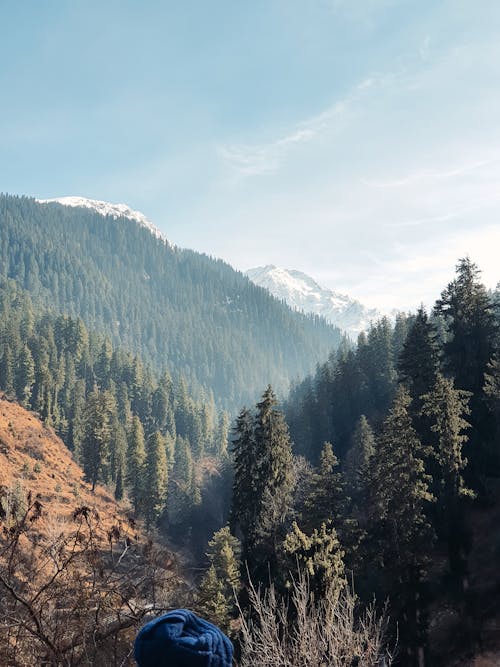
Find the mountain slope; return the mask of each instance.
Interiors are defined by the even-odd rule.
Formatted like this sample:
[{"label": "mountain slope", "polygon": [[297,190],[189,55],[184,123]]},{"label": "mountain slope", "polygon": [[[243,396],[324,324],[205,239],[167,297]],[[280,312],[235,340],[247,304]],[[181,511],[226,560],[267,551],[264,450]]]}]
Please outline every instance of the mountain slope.
[{"label": "mountain slope", "polygon": [[64,522],[68,520],[75,505],[85,505],[98,512],[102,519],[102,528],[109,529],[115,522],[127,524],[128,520],[124,508],[119,506],[108,491],[98,485],[94,494],[90,492],[90,484],[84,481],[83,471],[73,459],[69,450],[53,431],[42,424],[35,414],[29,412],[16,403],[7,400],[0,395],[0,488],[11,488],[16,485],[38,497],[42,503],[51,506],[51,520]]},{"label": "mountain slope", "polygon": [[297,310],[321,316],[334,325],[347,332],[350,336],[355,337],[362,331],[367,330],[370,324],[380,318],[382,314],[376,309],[370,309],[348,296],[320,286],[308,275],[296,270],[290,270],[270,265],[263,267],[257,267],[249,270],[245,273],[254,283],[266,289],[277,298],[285,301],[288,305]]},{"label": "mountain slope", "polygon": [[0,397],[0,591],[0,615],[10,622],[0,624],[1,664],[23,666],[44,664],[117,665],[131,664],[128,658],[134,637],[147,615],[160,613],[172,604],[172,597],[178,595],[182,584],[175,567],[173,554],[156,544],[112,497],[104,488],[97,486],[94,494],[83,478],[83,473],[59,438],[33,414]]},{"label": "mountain slope", "polygon": [[183,375],[192,389],[199,394],[212,391],[220,404],[233,410],[253,400],[270,381],[279,391],[286,391],[291,378],[305,375],[339,343],[341,333],[319,318],[294,312],[225,263],[192,251],[179,249],[154,236],[134,219],[101,215],[95,209],[40,202],[24,197],[0,196],[0,275],[14,280],[30,293],[35,306],[82,318],[88,327],[111,336],[114,342],[140,355],[159,369],[167,368],[175,375]]}]

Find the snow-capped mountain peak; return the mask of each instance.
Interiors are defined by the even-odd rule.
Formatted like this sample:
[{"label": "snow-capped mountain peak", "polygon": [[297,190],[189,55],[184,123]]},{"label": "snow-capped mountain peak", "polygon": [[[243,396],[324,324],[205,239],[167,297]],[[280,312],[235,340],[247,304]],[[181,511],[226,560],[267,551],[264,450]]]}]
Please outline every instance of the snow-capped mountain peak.
[{"label": "snow-capped mountain peak", "polygon": [[50,199],[36,199],[41,204],[56,203],[70,207],[75,207],[91,209],[101,215],[116,218],[124,217],[133,221],[146,228],[157,238],[170,245],[164,234],[139,211],[134,210],[124,204],[115,204],[103,201],[86,198],[78,196],[67,196],[63,197]]},{"label": "snow-capped mountain peak", "polygon": [[320,286],[314,279],[300,271],[281,268],[272,265],[250,269],[246,273],[251,281],[260,286],[265,288],[276,297],[283,300],[290,306],[295,309],[322,316],[334,325],[342,329],[352,337],[356,337],[360,332],[368,329],[371,323],[382,317],[382,313],[375,309],[367,308],[358,301],[348,296]]}]

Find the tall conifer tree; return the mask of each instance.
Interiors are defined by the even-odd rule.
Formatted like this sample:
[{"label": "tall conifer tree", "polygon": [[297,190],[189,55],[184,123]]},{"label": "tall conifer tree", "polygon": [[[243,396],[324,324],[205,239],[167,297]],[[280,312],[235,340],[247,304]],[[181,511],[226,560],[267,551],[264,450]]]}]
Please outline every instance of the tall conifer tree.
[{"label": "tall conifer tree", "polygon": [[267,572],[269,566],[272,570],[276,566],[286,532],[286,522],[290,513],[293,484],[292,457],[291,444],[287,425],[281,412],[276,409],[277,400],[272,389],[269,385],[256,407],[254,423],[255,455],[256,454],[255,505],[258,509],[257,519],[248,538],[251,544],[250,559],[257,567],[262,566],[261,573]]},{"label": "tall conifer tree", "polygon": [[463,499],[473,497],[472,491],[466,487],[462,475],[467,463],[463,453],[463,447],[468,439],[466,432],[470,425],[464,418],[470,413],[469,404],[470,393],[454,388],[453,381],[439,374],[433,391],[423,396],[423,411],[432,421],[432,431],[436,434],[438,441],[436,456],[439,473],[439,478],[434,485],[435,492],[437,496],[440,521],[448,546],[450,570],[465,589],[467,585],[467,546],[469,541],[466,526]]},{"label": "tall conifer tree", "polygon": [[457,276],[446,288],[437,302],[434,310],[444,318],[447,328],[447,340],[444,346],[445,357],[444,362],[445,371],[454,378],[456,388],[472,392],[470,404],[471,412],[469,421],[472,427],[470,435],[471,446],[466,448],[474,473],[487,473],[491,464],[487,444],[494,426],[494,419],[488,408],[483,391],[484,379],[488,364],[495,353],[498,333],[498,325],[494,315],[494,307],[486,288],[479,280],[480,270],[469,258],[460,259],[457,268]]},{"label": "tall conifer tree", "polygon": [[16,393],[20,402],[24,407],[28,407],[31,396],[32,390],[35,379],[33,355],[25,343],[21,349],[18,358],[16,367],[15,382]]},{"label": "tall conifer tree", "polygon": [[103,471],[108,469],[109,463],[111,430],[110,425],[110,413],[109,406],[104,393],[99,392],[96,387],[87,398],[83,414],[82,455],[83,466],[86,478],[92,485],[93,491],[98,480],[103,479]]},{"label": "tall conifer tree", "polygon": [[370,505],[373,486],[376,447],[374,434],[366,417],[362,415],[358,421],[352,439],[351,446],[347,454],[344,468],[345,472],[347,490],[353,502],[357,519],[363,523],[367,513],[367,509]]},{"label": "tall conifer tree", "polygon": [[147,444],[146,467],[145,471],[146,485],[146,492],[144,495],[144,513],[146,521],[146,526],[151,527],[156,522],[165,506],[167,490],[168,476],[167,462],[164,441],[159,431],[155,431],[149,438]]},{"label": "tall conifer tree", "polygon": [[425,473],[423,458],[423,448],[413,427],[409,413],[410,397],[404,388],[400,387],[379,435],[376,460],[375,501],[372,511],[371,533],[378,541],[378,557],[383,568],[384,587],[390,598],[392,613],[399,617],[402,643],[407,653],[406,664],[411,665],[423,660],[426,633],[425,610],[422,604],[422,583],[429,560],[429,548],[432,543],[433,532],[426,516],[426,506],[434,499],[429,490],[430,477]]},{"label": "tall conifer tree", "polygon": [[256,494],[256,477],[257,473],[256,466],[257,462],[255,448],[255,443],[251,413],[245,407],[237,416],[232,443],[232,451],[234,472],[230,522],[232,532],[241,539],[244,559],[248,557],[249,542],[253,537],[258,514],[258,510]]},{"label": "tall conifer tree", "polygon": [[127,472],[127,483],[131,500],[136,514],[143,513],[145,489],[145,461],[146,457],[144,439],[144,429],[139,418],[136,414],[132,419],[128,443]]},{"label": "tall conifer tree", "polygon": [[408,333],[399,358],[398,368],[401,380],[408,384],[408,388],[413,404],[414,413],[418,414],[421,407],[420,397],[432,390],[435,384],[439,366],[438,349],[435,330],[423,306],[418,310],[415,320]]}]

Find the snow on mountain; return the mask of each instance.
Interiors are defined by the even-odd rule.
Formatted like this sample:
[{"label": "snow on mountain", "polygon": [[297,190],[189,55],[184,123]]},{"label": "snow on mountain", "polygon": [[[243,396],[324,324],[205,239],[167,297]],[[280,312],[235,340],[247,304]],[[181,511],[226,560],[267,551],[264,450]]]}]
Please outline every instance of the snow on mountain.
[{"label": "snow on mountain", "polygon": [[322,316],[334,325],[345,331],[349,336],[356,338],[359,333],[368,329],[371,323],[382,317],[382,313],[376,309],[370,309],[350,297],[320,286],[309,276],[297,270],[289,270],[271,265],[251,269],[246,272],[251,281],[260,286],[265,288],[276,297],[283,300],[290,306],[295,309]]},{"label": "snow on mountain", "polygon": [[155,237],[161,240],[167,245],[171,245],[163,233],[140,212],[132,209],[124,204],[113,204],[108,202],[90,199],[77,196],[65,196],[65,197],[49,199],[37,199],[38,202],[43,204],[50,203],[58,203],[65,206],[91,209],[101,215],[112,217],[116,219],[122,217],[129,219],[148,229]]}]

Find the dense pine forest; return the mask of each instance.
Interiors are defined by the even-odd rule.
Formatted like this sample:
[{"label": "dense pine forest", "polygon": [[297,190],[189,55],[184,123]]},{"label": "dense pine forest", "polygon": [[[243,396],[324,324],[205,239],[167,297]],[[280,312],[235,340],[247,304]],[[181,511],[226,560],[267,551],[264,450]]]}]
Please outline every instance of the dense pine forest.
[{"label": "dense pine forest", "polygon": [[[500,501],[500,421],[499,298],[482,285],[478,268],[467,258],[459,261],[456,274],[428,314],[423,306],[416,313],[374,323],[355,345],[346,340],[328,350],[314,374],[295,384],[284,402],[279,403],[272,385],[255,392],[254,385],[280,338],[259,359],[259,370],[245,383],[246,338],[237,339],[233,325],[266,307],[280,318],[280,336],[299,331],[299,340],[337,344],[336,333],[320,321],[296,316],[220,262],[171,248],[133,224],[55,207],[42,207],[31,200],[4,197],[0,294],[0,391],[34,412],[59,435],[82,468],[91,493],[101,483],[134,514],[151,536],[181,549],[192,586],[182,601],[219,625],[234,639],[241,665],[274,665],[278,654],[287,656],[285,664],[328,665],[333,651],[347,651],[343,665],[439,665],[480,646],[486,621],[500,614],[500,581],[490,568],[498,554],[498,530],[490,532],[486,548],[491,555],[482,578],[475,544],[482,538],[473,520],[486,524]],[[148,286],[158,281],[162,265],[170,266],[173,336],[167,338],[171,350],[187,320],[174,320],[189,292],[185,316],[194,319],[197,305],[210,294],[209,310],[232,280],[234,292],[246,295],[244,308],[232,310],[229,296],[224,309],[204,326],[184,330],[191,346],[223,317],[227,328],[218,342],[239,346],[231,390],[221,398],[209,372],[198,376],[188,371],[196,358],[179,367],[163,345],[159,329],[149,329],[139,305],[146,292],[137,293],[130,329],[123,325],[106,334],[112,322],[128,322],[125,312],[137,278],[125,273],[120,259],[131,254],[105,252],[118,241],[127,245],[129,231],[137,249],[138,266],[152,261]],[[249,401],[236,417],[219,408],[245,395],[238,382],[243,380]],[[78,263],[75,241],[61,242],[63,225],[80,226]],[[342,620],[327,638],[320,629],[331,615]],[[265,317],[254,346],[262,345],[271,326]],[[106,271],[116,272],[117,283],[104,288]],[[201,279],[201,267],[216,278],[214,286]],[[307,646],[296,638],[309,632],[312,638]],[[224,373],[231,373],[232,360],[224,362]],[[258,319],[246,331],[252,339]],[[265,371],[272,380],[274,364]],[[264,631],[272,623],[274,634]]]},{"label": "dense pine forest", "polygon": [[159,371],[168,370],[174,378],[183,376],[191,392],[197,396],[212,391],[218,404],[225,408],[236,409],[254,396],[270,380],[279,391],[287,391],[291,379],[304,376],[340,342],[341,334],[322,319],[293,312],[222,261],[167,244],[128,218],[115,219],[87,209],[66,207],[56,203],[42,204],[28,197],[0,196],[0,276],[14,280],[31,295],[34,305],[61,314],[81,318],[89,329],[108,336],[113,344],[141,356],[144,362],[153,364]]},{"label": "dense pine forest", "polygon": [[[487,536],[474,523],[485,526],[485,516],[494,516],[499,501],[500,453],[500,364],[498,354],[500,316],[497,293],[490,294],[481,283],[478,268],[467,258],[459,261],[455,279],[447,285],[430,315],[422,306],[415,315],[399,317],[393,327],[385,318],[360,337],[356,348],[342,347],[312,376],[293,389],[285,407],[291,434],[270,387],[252,412],[244,409],[237,419],[233,444],[234,476],[231,527],[241,542],[244,582],[269,582],[284,596],[306,570],[310,589],[319,597],[341,590],[353,576],[359,599],[368,605],[374,594],[381,605],[385,599],[390,607],[386,649],[398,665],[445,665],[453,653],[473,655],[484,639],[484,627],[500,613],[500,581],[494,564],[498,559],[499,531],[494,520]],[[291,623],[300,628],[300,610],[296,608]],[[375,660],[360,664],[382,664]],[[328,664],[328,652],[321,656]]]}]

